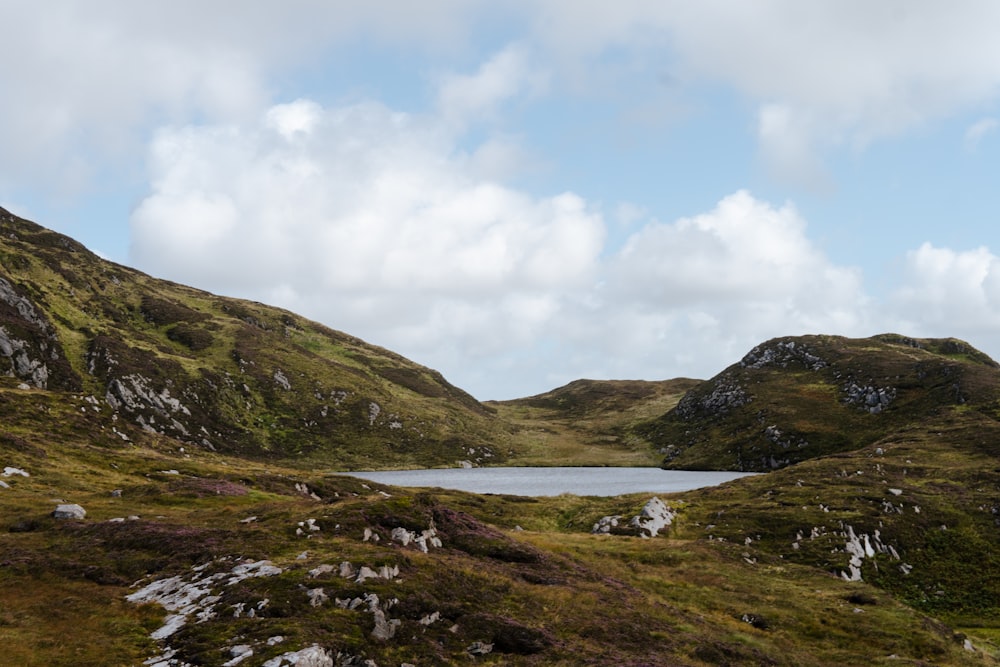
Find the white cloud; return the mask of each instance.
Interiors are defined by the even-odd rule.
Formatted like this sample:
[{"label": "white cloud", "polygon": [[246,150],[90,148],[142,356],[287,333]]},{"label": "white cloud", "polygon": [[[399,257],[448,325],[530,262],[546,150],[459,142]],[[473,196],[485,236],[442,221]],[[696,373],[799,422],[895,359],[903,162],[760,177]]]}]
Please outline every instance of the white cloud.
[{"label": "white cloud", "polygon": [[546,84],[547,74],[541,71],[532,63],[526,48],[521,45],[511,44],[483,63],[475,74],[470,75],[450,74],[442,77],[439,83],[438,104],[442,117],[462,128],[467,122],[492,118],[502,103],[520,94],[537,94],[543,90]]},{"label": "white cloud", "polygon": [[1000,348],[1000,259],[985,247],[964,251],[936,247],[928,242],[907,254],[902,284],[891,298],[899,318],[914,332],[926,335],[966,337],[974,341],[983,341],[995,350]]},{"label": "white cloud", "polygon": [[873,315],[871,301],[865,294],[859,269],[835,265],[808,239],[806,222],[790,204],[777,208],[742,190],[722,199],[711,212],[666,223],[649,221],[629,238],[619,252],[608,260],[605,285],[596,301],[579,307],[580,323],[573,324],[578,331],[589,332],[589,339],[576,345],[590,356],[587,363],[596,368],[600,363],[622,377],[670,377],[682,374],[697,377],[712,376],[762,340],[779,335],[831,332],[853,335],[868,334]]},{"label": "white cloud", "polygon": [[126,0],[99,0],[82,4],[68,0],[54,0],[44,3],[7,3],[3,9],[4,38],[0,42],[0,76],[5,102],[0,108],[0,181],[22,184],[43,179],[48,190],[86,188],[89,180],[109,164],[134,157],[145,143],[143,136],[150,126],[167,122],[184,123],[196,118],[212,123],[245,121],[256,117],[269,106],[277,72],[284,78],[333,47],[362,40],[376,44],[383,42],[421,49],[448,49],[464,40],[472,24],[473,7],[458,0],[428,0],[419,4],[380,0],[363,2],[293,0],[283,3],[251,3],[223,0],[210,3],[182,0],[166,3],[137,3]]},{"label": "white cloud", "polygon": [[256,125],[187,127],[161,130],[151,150],[152,191],[132,215],[132,259],[146,271],[213,290],[271,300],[429,363],[459,351],[464,360],[530,341],[557,316],[569,293],[589,287],[604,240],[604,220],[580,198],[571,192],[538,199],[476,176],[467,166],[471,158],[456,149],[455,138],[432,120],[399,113],[372,102],[346,107],[323,108],[309,101],[269,109]]},{"label": "white cloud", "polygon": [[745,190],[722,199],[711,212],[670,223],[649,224],[629,239],[615,261],[614,280],[630,297],[662,305],[673,306],[708,300],[720,302],[790,300],[804,311],[816,307],[814,297],[817,293],[832,297],[823,307],[855,300],[861,285],[859,271],[832,265],[806,237],[806,223],[790,203],[778,209],[756,199]]},{"label": "white cloud", "polygon": [[[796,162],[814,170],[824,152],[838,145],[858,146],[996,100],[1000,74],[1000,40],[994,39],[1000,4],[971,0],[947,4],[925,1],[762,0],[752,3],[625,0],[611,4],[594,0],[538,0],[505,4],[436,0],[418,3],[378,0],[363,3],[296,0],[285,4],[220,1],[207,4],[188,0],[154,4],[109,0],[81,4],[66,0],[48,2],[12,4],[4,9],[5,38],[0,43],[0,78],[7,103],[0,110],[0,182],[23,183],[37,177],[79,187],[108,160],[132,156],[150,125],[167,122],[184,124],[198,118],[211,123],[245,122],[267,109],[277,85],[305,65],[314,65],[338,47],[363,42],[412,50],[414,54],[471,52],[477,39],[502,27],[517,44],[500,51],[473,74],[445,78],[439,102],[453,120],[468,122],[490,116],[514,91],[568,89],[606,96],[633,94],[638,88],[620,84],[666,77],[681,91],[716,81],[740,91],[757,107],[758,135],[765,158],[787,176]],[[648,108],[652,95],[629,101],[634,109]]]},{"label": "white cloud", "polygon": [[735,88],[757,106],[762,153],[785,176],[796,161],[809,172],[815,169],[819,156],[836,146],[862,147],[874,140],[906,132],[930,121],[996,101],[1000,83],[1000,45],[994,29],[1000,19],[1000,4],[973,0],[944,4],[926,1],[896,0],[874,3],[857,0],[823,0],[805,3],[795,0],[765,0],[739,4],[724,0],[649,2],[638,0],[610,3],[547,0],[535,16],[535,38],[554,51],[565,68],[576,67],[575,76],[583,76],[608,52],[645,53],[648,60],[658,54],[671,79],[685,85],[716,81]]}]

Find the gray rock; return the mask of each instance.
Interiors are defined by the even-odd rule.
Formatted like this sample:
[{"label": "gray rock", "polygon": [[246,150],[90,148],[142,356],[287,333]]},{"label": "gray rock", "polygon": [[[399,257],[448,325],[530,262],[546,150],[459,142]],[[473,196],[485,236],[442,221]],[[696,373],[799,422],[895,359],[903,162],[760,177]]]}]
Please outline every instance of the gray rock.
[{"label": "gray rock", "polygon": [[476,641],[465,650],[471,655],[485,655],[491,653],[493,649],[493,644],[479,641]]},{"label": "gray rock", "polygon": [[84,508],[77,504],[61,504],[52,512],[52,516],[57,519],[69,519],[80,520],[86,517],[86,512]]},{"label": "gray rock", "polygon": [[638,516],[631,520],[630,525],[638,530],[640,536],[645,538],[654,537],[663,529],[670,525],[676,515],[664,502],[656,496],[647,502]]}]

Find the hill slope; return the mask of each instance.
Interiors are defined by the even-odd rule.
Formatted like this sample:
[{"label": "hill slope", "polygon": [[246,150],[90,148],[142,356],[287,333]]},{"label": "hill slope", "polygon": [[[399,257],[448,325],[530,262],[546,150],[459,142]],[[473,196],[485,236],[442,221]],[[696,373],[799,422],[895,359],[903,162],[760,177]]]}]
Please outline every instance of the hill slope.
[{"label": "hill slope", "polygon": [[688,390],[700,384],[699,380],[676,379],[663,381],[609,381],[579,380],[540,395],[513,400],[487,402],[501,418],[517,427],[514,436],[518,463],[525,465],[624,465],[647,466],[657,465],[661,457],[649,441],[636,435],[634,427],[674,407]]},{"label": "hill slope", "polygon": [[808,336],[773,339],[756,347],[739,362],[686,394],[672,411],[635,429],[665,453],[664,467],[686,469],[771,470],[814,458],[858,449],[890,434],[942,415],[974,410],[997,417],[1000,394],[1000,368],[993,360],[966,343],[953,339],[916,339],[890,334],[864,339],[850,339],[834,336]]},{"label": "hill slope", "polygon": [[178,440],[184,446],[259,457],[288,458],[340,468],[421,465],[453,465],[460,460],[496,461],[505,458],[504,427],[490,410],[435,372],[382,349],[274,307],[215,295],[157,279],[98,258],[75,241],[0,210],[0,374],[33,387],[93,396],[108,418],[104,430],[129,436],[138,428]]},{"label": "hill slope", "polygon": [[[241,667],[486,664],[499,665],[995,665],[1000,635],[1000,478],[995,364],[960,342],[820,337],[771,341],[710,382],[578,382],[530,399],[482,406],[430,370],[284,311],[167,283],[99,259],[71,240],[0,211],[0,662],[28,666],[133,665]],[[655,539],[591,532],[601,518],[637,516],[650,496],[528,498],[389,488],[322,471],[346,466],[449,465],[470,457],[488,463],[519,455],[546,463],[647,461],[686,434],[673,461],[764,462],[778,453],[740,439],[761,429],[809,436],[807,446],[779,448],[807,453],[776,471],[707,489],[666,496],[673,520]]]}]

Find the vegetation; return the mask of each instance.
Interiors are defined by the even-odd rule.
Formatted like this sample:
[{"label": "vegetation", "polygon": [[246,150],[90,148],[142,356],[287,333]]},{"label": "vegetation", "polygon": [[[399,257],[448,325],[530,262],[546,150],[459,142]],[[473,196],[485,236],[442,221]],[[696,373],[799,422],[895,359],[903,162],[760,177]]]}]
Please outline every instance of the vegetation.
[{"label": "vegetation", "polygon": [[[339,665],[440,665],[472,662],[496,665],[985,665],[1000,658],[1000,371],[991,359],[960,341],[881,336],[861,341],[821,336],[769,340],[711,381],[619,382],[579,381],[537,397],[482,405],[429,369],[279,309],[199,292],[102,261],[73,241],[0,211],[0,621],[5,665],[139,665],[155,656],[178,665],[259,664],[317,644]],[[770,472],[705,489],[662,497],[677,514],[670,528],[654,539],[590,533],[600,517],[637,515],[650,496],[532,498],[384,487],[335,472],[353,467],[452,466],[465,459],[477,464],[620,465],[766,469]],[[67,502],[87,509],[83,519],[55,519],[51,511]],[[154,597],[148,586],[186,591],[185,606]],[[164,631],[178,614],[187,620]]]}]

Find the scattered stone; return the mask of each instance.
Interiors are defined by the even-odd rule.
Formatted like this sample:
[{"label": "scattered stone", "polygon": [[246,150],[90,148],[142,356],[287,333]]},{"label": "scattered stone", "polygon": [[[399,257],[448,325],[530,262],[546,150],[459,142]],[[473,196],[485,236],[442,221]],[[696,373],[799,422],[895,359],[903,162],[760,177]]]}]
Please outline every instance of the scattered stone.
[{"label": "scattered stone", "polygon": [[239,522],[245,524],[249,524],[257,521],[258,517],[256,516],[251,516],[240,520]]},{"label": "scattered stone", "polygon": [[118,498],[122,497],[122,493],[123,493],[121,489],[116,489],[111,491],[111,497]]},{"label": "scattered stone", "polygon": [[896,496],[898,496],[902,495],[903,491],[900,489],[894,488],[890,488],[889,487],[888,492]]},{"label": "scattered stone", "polygon": [[441,615],[440,612],[436,611],[431,614],[426,615],[418,621],[422,625],[429,626],[441,619]]},{"label": "scattered stone", "polygon": [[5,489],[9,489],[10,487],[11,486],[7,483],[1,480],[0,481],[0,488]]},{"label": "scattered stone", "polygon": [[317,588],[313,589],[309,589],[307,593],[311,606],[318,607],[330,599],[328,597],[325,593],[323,588]]},{"label": "scattered stone", "polygon": [[270,637],[266,641],[266,645],[270,647],[270,646],[274,646],[284,641],[284,637],[279,635]]},{"label": "scattered stone", "polygon": [[401,527],[394,528],[390,537],[394,541],[406,546],[412,543],[424,553],[428,553],[430,547],[439,548],[443,546],[441,539],[437,535],[437,531],[432,521],[430,527],[419,534]]},{"label": "scattered stone", "polygon": [[327,564],[323,564],[309,571],[309,577],[316,578],[325,574],[331,572],[335,569],[334,566]]},{"label": "scattered stone", "polygon": [[592,529],[592,534],[610,534],[613,530],[617,528],[622,517],[619,515],[610,515],[601,518],[594,525]]},{"label": "scattered stone", "polygon": [[362,583],[368,579],[373,578],[378,578],[378,573],[366,566],[362,566],[359,570],[355,581],[358,583]]},{"label": "scattered stone", "polygon": [[86,517],[86,512],[84,508],[77,504],[61,504],[53,511],[52,516],[57,519],[70,520],[81,520]]},{"label": "scattered stone", "polygon": [[243,661],[253,656],[254,652],[251,646],[243,644],[230,647],[230,655],[233,656],[231,660],[223,663],[223,667],[233,667]]},{"label": "scattered stone", "polygon": [[295,558],[298,560],[306,560],[308,557],[308,551],[303,551]]},{"label": "scattered stone", "polygon": [[372,611],[375,621],[375,626],[371,634],[372,637],[378,640],[387,641],[393,638],[401,623],[401,619],[387,619],[383,610],[377,608]]},{"label": "scattered stone", "polygon": [[295,652],[288,652],[264,662],[262,667],[334,667],[334,659],[327,651],[317,645],[312,646]]},{"label": "scattered stone", "polygon": [[465,649],[469,654],[474,656],[479,655],[486,655],[492,652],[494,644],[477,641]]},{"label": "scattered stone", "polygon": [[5,467],[2,476],[7,477],[17,476],[30,477],[30,474],[23,470],[15,467]]}]

